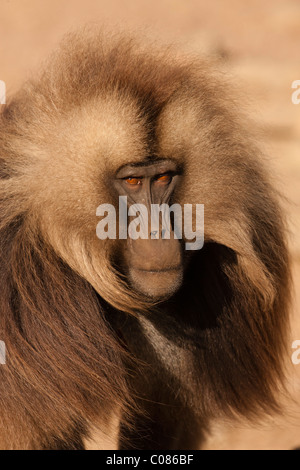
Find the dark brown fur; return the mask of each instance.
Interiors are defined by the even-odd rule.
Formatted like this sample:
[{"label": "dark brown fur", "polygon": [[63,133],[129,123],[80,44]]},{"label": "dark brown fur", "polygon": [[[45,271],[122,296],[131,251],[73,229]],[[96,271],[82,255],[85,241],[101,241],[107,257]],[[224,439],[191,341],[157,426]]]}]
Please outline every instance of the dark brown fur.
[{"label": "dark brown fur", "polygon": [[[121,447],[191,448],[195,446],[203,424],[212,416],[238,412],[247,416],[276,407],[275,397],[282,375],[282,362],[287,327],[289,295],[289,264],[282,216],[275,193],[262,166],[260,152],[247,133],[226,86],[208,61],[183,59],[171,52],[140,45],[135,39],[78,33],[66,40],[40,77],[30,82],[4,107],[0,122],[0,312],[0,339],[6,342],[8,364],[0,366],[0,447],[9,449],[81,448],[91,424],[97,421],[104,430],[114,413],[121,415]],[[115,202],[109,179],[121,165],[157,156],[176,159],[184,167],[184,183],[175,196],[180,203],[205,204],[205,248],[194,255],[183,285],[173,298],[154,307],[130,288],[110,258],[116,244],[96,239],[96,208],[100,203]],[[137,399],[140,411],[136,416],[132,410]]]}]

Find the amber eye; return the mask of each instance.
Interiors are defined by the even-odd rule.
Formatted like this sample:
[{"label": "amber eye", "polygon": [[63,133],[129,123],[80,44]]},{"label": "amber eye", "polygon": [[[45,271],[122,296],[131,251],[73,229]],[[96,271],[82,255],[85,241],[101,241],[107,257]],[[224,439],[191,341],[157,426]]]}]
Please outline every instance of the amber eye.
[{"label": "amber eye", "polygon": [[160,184],[167,185],[172,181],[172,175],[168,174],[164,174],[156,177],[155,182]]},{"label": "amber eye", "polygon": [[142,178],[133,177],[129,177],[125,179],[126,183],[133,186],[140,185],[142,184]]}]

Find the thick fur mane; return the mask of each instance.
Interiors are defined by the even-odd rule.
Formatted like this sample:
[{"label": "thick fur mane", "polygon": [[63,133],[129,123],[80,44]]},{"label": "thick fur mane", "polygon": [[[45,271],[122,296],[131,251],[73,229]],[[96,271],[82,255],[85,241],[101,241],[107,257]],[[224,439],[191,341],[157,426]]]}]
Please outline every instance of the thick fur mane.
[{"label": "thick fur mane", "polygon": [[[5,439],[9,444],[17,434],[19,447],[60,447],[67,436],[86,431],[87,423],[100,415],[105,422],[116,408],[128,419],[134,398],[128,388],[126,366],[130,360],[130,353],[122,347],[108,314],[153,316],[153,324],[161,317],[158,329],[173,342],[185,347],[184,339],[195,326],[200,336],[191,336],[196,345],[200,403],[192,403],[201,415],[235,411],[248,415],[277,406],[275,397],[282,374],[282,365],[287,331],[289,299],[289,264],[284,223],[277,196],[265,173],[260,152],[249,136],[228,91],[208,61],[183,59],[170,51],[141,45],[135,38],[124,36],[106,38],[102,34],[78,33],[67,38],[39,76],[28,82],[18,94],[10,99],[0,118],[0,339],[6,342],[7,366],[0,366],[0,416],[4,429],[11,423]],[[176,195],[176,202],[205,204],[205,248],[194,257],[182,288],[173,299],[155,307],[133,292],[115,266],[113,258],[114,242],[96,239],[96,208],[102,203],[116,202],[107,182],[121,164],[159,157],[176,158],[184,168],[185,184]],[[20,431],[25,425],[30,429],[28,438]]]}]

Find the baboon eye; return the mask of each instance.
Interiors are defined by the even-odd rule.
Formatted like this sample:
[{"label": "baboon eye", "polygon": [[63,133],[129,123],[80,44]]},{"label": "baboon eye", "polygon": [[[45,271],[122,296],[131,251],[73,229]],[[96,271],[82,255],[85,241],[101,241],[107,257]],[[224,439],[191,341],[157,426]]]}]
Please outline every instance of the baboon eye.
[{"label": "baboon eye", "polygon": [[126,183],[133,186],[140,185],[142,184],[142,178],[134,177],[129,177],[125,179]]},{"label": "baboon eye", "polygon": [[156,176],[155,180],[155,184],[156,183],[163,185],[169,185],[172,180],[172,175],[168,173],[169,174],[164,174]]}]

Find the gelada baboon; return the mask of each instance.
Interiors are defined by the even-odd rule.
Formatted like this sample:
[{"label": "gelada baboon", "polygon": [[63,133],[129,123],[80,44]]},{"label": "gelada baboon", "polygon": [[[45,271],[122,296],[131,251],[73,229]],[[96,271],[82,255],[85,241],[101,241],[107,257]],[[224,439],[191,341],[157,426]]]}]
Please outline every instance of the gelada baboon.
[{"label": "gelada baboon", "polygon": [[[108,434],[111,420],[118,420],[119,449],[195,449],[210,418],[239,414],[248,417],[276,408],[276,396],[281,380],[289,295],[289,267],[283,219],[276,195],[261,163],[261,154],[241,118],[230,92],[208,59],[183,58],[169,48],[163,51],[153,45],[147,46],[133,36],[78,32],[67,38],[39,76],[32,79],[3,108],[0,121],[1,273],[1,339],[6,345],[6,365],[0,365],[1,449],[81,449],[94,424]],[[97,206],[111,203],[118,211],[118,200],[123,194],[133,203],[205,204],[205,244],[201,250],[184,250],[184,240],[175,237],[147,239],[100,239],[96,236]]]}]

